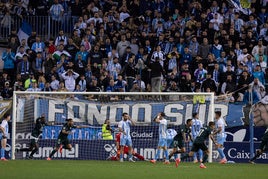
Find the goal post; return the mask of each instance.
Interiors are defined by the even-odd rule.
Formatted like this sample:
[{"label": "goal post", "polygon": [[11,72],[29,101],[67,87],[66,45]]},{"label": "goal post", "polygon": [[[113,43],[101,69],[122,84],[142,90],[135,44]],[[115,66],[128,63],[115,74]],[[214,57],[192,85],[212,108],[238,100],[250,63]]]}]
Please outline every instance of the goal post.
[{"label": "goal post", "polygon": [[[42,138],[40,140],[40,149],[36,155],[35,159],[44,159],[55,145],[57,136],[62,126],[67,118],[73,118],[75,123],[79,125],[87,125],[89,129],[81,130],[75,130],[73,134],[69,137],[73,143],[73,150],[68,153],[67,151],[63,154],[55,154],[56,158],[63,159],[82,159],[89,160],[93,159],[102,160],[112,155],[116,155],[115,141],[103,141],[101,138],[101,127],[106,119],[110,119],[111,125],[115,132],[113,133],[114,137],[118,129],[117,125],[120,120],[123,112],[127,112],[136,123],[135,127],[131,128],[131,134],[135,150],[143,155],[150,160],[155,154],[153,148],[156,149],[158,138],[158,127],[153,121],[154,117],[160,112],[165,112],[167,117],[169,128],[178,129],[180,125],[185,124],[186,120],[192,117],[193,112],[197,112],[201,121],[205,125],[214,120],[214,93],[193,93],[163,92],[159,93],[151,92],[125,92],[123,93],[115,92],[41,92],[14,91],[13,98],[12,131],[12,138],[11,159],[22,159],[26,157],[27,153],[17,154],[14,149],[28,146],[30,142],[30,134],[34,126],[35,120],[43,114],[52,126],[45,127]],[[212,143],[209,139],[209,151],[213,149]],[[212,152],[210,152],[209,158],[209,162],[212,162]],[[187,143],[187,153],[190,148]]]}]

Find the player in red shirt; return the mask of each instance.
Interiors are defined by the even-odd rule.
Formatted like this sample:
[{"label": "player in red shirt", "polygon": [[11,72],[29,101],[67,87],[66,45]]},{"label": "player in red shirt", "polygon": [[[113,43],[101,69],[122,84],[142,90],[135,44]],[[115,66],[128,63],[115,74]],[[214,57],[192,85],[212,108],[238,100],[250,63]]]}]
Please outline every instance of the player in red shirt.
[{"label": "player in red shirt", "polygon": [[[116,134],[116,141],[115,139],[116,143],[117,150],[117,154],[116,156],[112,156],[110,159],[114,161],[118,161],[120,157],[120,146],[121,148],[120,143],[120,139],[121,133],[117,133],[119,134]],[[131,154],[140,160],[144,160],[144,157],[141,155],[137,153],[133,150],[132,152],[133,153]],[[128,146],[124,146],[124,154],[128,154],[129,149]]]}]

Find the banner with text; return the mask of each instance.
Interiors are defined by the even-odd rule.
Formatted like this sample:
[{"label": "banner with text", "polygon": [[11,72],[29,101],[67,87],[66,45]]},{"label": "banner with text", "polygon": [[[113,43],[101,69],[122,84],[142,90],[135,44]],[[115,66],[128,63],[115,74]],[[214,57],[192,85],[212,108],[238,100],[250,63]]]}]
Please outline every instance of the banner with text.
[{"label": "banner with text", "polygon": [[[153,118],[161,111],[165,112],[170,125],[182,125],[189,118],[191,118],[195,107],[191,101],[187,102],[183,101],[161,102],[144,101],[140,102],[127,101],[107,103],[103,103],[87,101],[70,101],[43,99],[35,99],[34,107],[35,109],[35,118],[39,117],[41,114],[45,114],[49,121],[54,121],[58,123],[62,123],[65,122],[66,118],[73,118],[75,122],[85,123],[91,125],[100,125],[104,123],[105,119],[110,119],[111,124],[117,124],[121,119],[122,113],[125,112],[129,113],[132,119],[136,121],[138,125],[152,125]],[[228,127],[241,126],[245,123],[243,121],[246,115],[242,104],[215,103],[215,109],[221,111],[222,115],[225,119]],[[199,119],[205,124],[207,123],[212,113],[210,103],[199,104]]]}]

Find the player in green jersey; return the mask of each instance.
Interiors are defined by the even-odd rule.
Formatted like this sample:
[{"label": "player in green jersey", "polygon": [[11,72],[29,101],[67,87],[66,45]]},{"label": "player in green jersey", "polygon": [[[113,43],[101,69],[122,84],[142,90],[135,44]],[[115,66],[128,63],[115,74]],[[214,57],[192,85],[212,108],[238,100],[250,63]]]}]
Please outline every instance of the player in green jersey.
[{"label": "player in green jersey", "polygon": [[88,128],[88,126],[78,126],[74,125],[74,123],[73,119],[70,118],[65,121],[68,121],[64,124],[58,137],[56,146],[53,151],[52,151],[47,159],[47,160],[51,160],[52,157],[59,149],[61,154],[62,153],[62,149],[64,148],[68,150],[71,150],[72,148],[72,144],[71,146],[70,142],[68,138],[68,135],[72,133],[72,130],[78,128],[78,129],[83,128]]},{"label": "player in green jersey", "polygon": [[204,154],[202,162],[200,165],[200,168],[205,168],[207,167],[203,164],[207,161],[209,152],[208,148],[205,143],[205,142],[209,137],[212,140],[215,145],[218,145],[215,141],[213,137],[213,131],[215,128],[215,123],[211,121],[208,126],[209,127],[202,127],[199,133],[195,139],[193,143],[193,145],[190,152],[181,158],[183,160],[194,155],[194,152],[197,152],[200,148],[204,153]]},{"label": "player in green jersey", "polygon": [[42,135],[43,129],[46,125],[49,125],[46,122],[45,116],[43,114],[41,117],[37,118],[35,122],[35,126],[31,134],[30,139],[30,146],[27,148],[16,149],[17,152],[31,152],[29,156],[26,158],[30,159],[33,159],[33,155],[38,151],[39,147],[39,146],[38,142],[41,135]]},{"label": "player in green jersey", "polygon": [[[186,151],[184,144],[185,143],[190,141],[191,139],[192,141],[191,133],[192,119],[188,119],[186,122],[186,125],[182,125],[180,128],[180,129],[177,134],[173,139],[172,146],[173,144],[173,150],[169,155],[169,159],[175,154],[181,153],[185,153]],[[176,154],[175,156],[176,160],[175,158],[176,168],[180,162],[180,158],[176,158]],[[187,139],[188,136],[188,141]]]}]

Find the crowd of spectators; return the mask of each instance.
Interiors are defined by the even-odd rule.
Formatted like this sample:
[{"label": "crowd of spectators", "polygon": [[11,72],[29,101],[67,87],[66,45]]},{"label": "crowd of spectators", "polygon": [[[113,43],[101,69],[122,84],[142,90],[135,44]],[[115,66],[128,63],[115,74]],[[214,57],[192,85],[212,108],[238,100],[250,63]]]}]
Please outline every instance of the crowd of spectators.
[{"label": "crowd of spectators", "polygon": [[[33,30],[30,38],[19,41],[17,34],[17,29],[13,29],[9,37],[9,44],[2,56],[4,67],[0,80],[1,96],[6,99],[12,97],[12,90],[43,91],[73,91],[142,92],[215,92],[216,95],[226,97],[232,101],[243,101],[243,94],[252,90],[258,100],[265,96],[266,92],[265,86],[268,81],[267,55],[268,33],[268,2],[263,0],[252,0],[248,15],[243,13],[236,9],[226,0],[119,0],[58,0],[51,1],[39,0],[20,0],[9,3],[1,1],[0,7],[3,17],[11,14],[22,17],[27,16],[39,16],[50,15],[59,26],[63,26],[61,18],[68,13],[75,21],[72,34],[67,34],[61,29],[56,37],[48,39],[43,39]],[[1,24],[6,23],[2,19]]]}]

